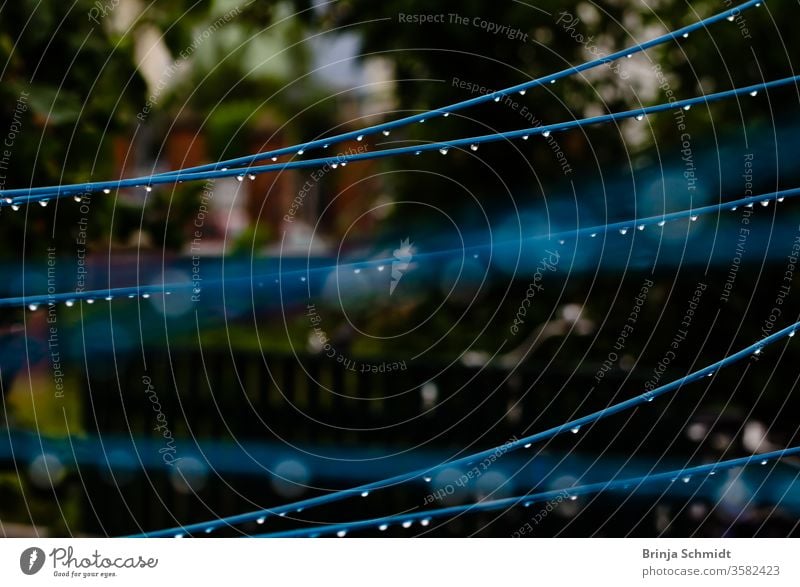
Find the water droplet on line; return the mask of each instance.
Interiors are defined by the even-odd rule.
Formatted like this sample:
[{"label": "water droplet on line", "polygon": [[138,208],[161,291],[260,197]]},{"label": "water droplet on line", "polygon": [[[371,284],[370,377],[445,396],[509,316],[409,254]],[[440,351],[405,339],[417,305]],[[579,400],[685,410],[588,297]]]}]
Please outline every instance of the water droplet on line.
[{"label": "water droplet on line", "polygon": [[523,89],[519,91],[519,94],[523,96],[526,94],[526,90],[524,89]]},{"label": "water droplet on line", "polygon": [[388,528],[388,524],[382,524],[377,528],[382,532],[387,530]]},{"label": "water droplet on line", "polygon": [[769,203],[769,201],[767,200],[761,200],[760,203],[762,207],[768,207]]},{"label": "water droplet on line", "polygon": [[439,148],[439,152],[443,155],[447,155],[449,149],[445,147],[441,147],[443,148]]},{"label": "water droplet on line", "polygon": [[640,121],[642,121],[644,118],[644,114],[639,114],[635,116],[635,120]]},{"label": "water droplet on line", "polygon": [[48,200],[40,200],[39,202],[40,206],[45,207],[48,205]]},{"label": "water droplet on line", "polygon": [[34,303],[32,303],[28,305],[28,309],[31,311],[35,311],[38,309],[38,305]]},{"label": "water droplet on line", "polygon": [[570,431],[571,433],[576,434],[580,431],[580,426],[576,426],[570,429]]},{"label": "water droplet on line", "polygon": [[545,131],[541,133],[544,138],[548,138],[550,136],[551,132],[549,131]]},{"label": "water droplet on line", "polygon": [[472,144],[471,143],[470,148],[473,151],[477,151],[479,147],[479,145],[477,144]]},{"label": "water droplet on line", "polygon": [[383,136],[389,136],[391,131],[387,130],[383,130],[382,132]]},{"label": "water droplet on line", "polygon": [[754,90],[748,93],[752,97],[756,97],[758,93],[758,91],[756,90]]},{"label": "water droplet on line", "polygon": [[683,110],[685,111],[689,111],[691,108],[691,104],[686,104],[688,105],[683,106]]},{"label": "water droplet on line", "polygon": [[347,533],[347,531],[345,530],[341,530],[336,533],[337,537],[345,537]]},{"label": "water droplet on line", "polygon": [[622,235],[626,235],[628,231],[628,228],[621,228],[620,230],[619,228],[619,233]]},{"label": "water droplet on line", "polygon": [[367,497],[369,495],[369,491],[364,491],[361,493],[361,497]]},{"label": "water droplet on line", "polygon": [[405,521],[402,523],[402,527],[408,529],[406,528],[410,528],[413,523],[413,522],[409,520],[410,521]]},{"label": "water droplet on line", "polygon": [[364,137],[364,135],[358,135],[356,138],[357,141],[362,141]]},{"label": "water droplet on line", "polygon": [[111,189],[106,188],[104,190],[103,188],[103,193],[106,194],[110,194]]}]

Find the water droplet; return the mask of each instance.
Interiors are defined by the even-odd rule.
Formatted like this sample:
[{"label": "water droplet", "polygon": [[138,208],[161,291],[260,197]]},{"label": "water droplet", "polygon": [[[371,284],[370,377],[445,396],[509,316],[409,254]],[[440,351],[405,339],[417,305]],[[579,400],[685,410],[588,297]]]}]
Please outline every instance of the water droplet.
[{"label": "water droplet", "polygon": [[144,293],[143,295],[142,293],[142,298],[146,299],[150,298],[150,294],[148,293]]},{"label": "water droplet", "polygon": [[74,306],[75,301],[70,299],[65,302],[65,304],[67,307],[71,307]]},{"label": "water droplet", "polygon": [[621,228],[620,227],[619,232],[621,235],[626,235],[628,231],[628,228]]},{"label": "water droplet", "polygon": [[691,108],[691,104],[686,104],[688,105],[683,106],[683,110],[685,111],[689,111]]},{"label": "water droplet", "polygon": [[473,151],[477,151],[479,147],[479,145],[477,144],[472,144],[471,143],[470,148]]},{"label": "water droplet", "polygon": [[256,520],[256,523],[260,525],[264,524],[266,517],[262,517],[264,516],[260,517]]},{"label": "water droplet", "polygon": [[332,169],[334,169],[338,168],[338,163],[332,163],[331,166]]},{"label": "water droplet", "polygon": [[685,33],[683,33],[682,37],[685,39],[689,37],[689,33],[687,32]]},{"label": "water droplet", "polygon": [[362,141],[364,137],[364,135],[359,135],[356,137],[357,141]]},{"label": "water droplet", "polygon": [[682,478],[683,483],[689,483],[691,479],[691,477],[690,476],[686,476]]},{"label": "water droplet", "polygon": [[425,121],[425,119],[423,118],[421,119],[420,119],[419,123],[424,123]]},{"label": "water droplet", "polygon": [[44,199],[46,200],[40,200],[39,202],[40,206],[45,207],[48,205],[48,200]]},{"label": "water droplet", "polygon": [[794,337],[795,335],[795,331],[791,331],[788,335],[790,337]]},{"label": "water droplet", "polygon": [[345,537],[347,533],[347,531],[345,530],[341,530],[336,533],[337,537]]},{"label": "water droplet", "polygon": [[445,116],[445,118],[449,116],[450,114],[449,112],[445,112],[443,115],[444,118]]},{"label": "water droplet", "polygon": [[11,209],[14,211],[18,211],[20,208],[20,206],[16,204],[12,204]]},{"label": "water droplet", "polygon": [[519,91],[519,94],[523,96],[526,94],[526,89],[523,89]]},{"label": "water droplet", "polygon": [[590,236],[591,238],[595,238],[597,235],[597,233],[591,233]]},{"label": "water droplet", "polygon": [[497,96],[494,98],[494,102],[499,102],[501,98],[501,96]]},{"label": "water droplet", "polygon": [[698,216],[696,215],[692,215],[691,217],[690,215],[690,220],[693,222],[697,220],[698,218]]},{"label": "water droplet", "polygon": [[564,239],[560,239],[559,238],[558,243],[561,245],[565,244],[565,240]]},{"label": "water droplet", "polygon": [[425,518],[420,521],[421,526],[425,527],[429,526],[431,520],[429,519],[431,518]]},{"label": "water droplet", "polygon": [[760,355],[761,353],[761,348],[757,348],[754,352],[753,354],[756,355]]},{"label": "water droplet", "polygon": [[132,294],[128,294],[128,298],[130,299],[134,299],[136,296],[136,294],[130,293]]},{"label": "water droplet", "polygon": [[545,131],[541,133],[544,138],[548,138],[550,136],[551,132],[549,131]]},{"label": "water droplet", "polygon": [[381,265],[377,267],[377,270],[381,272],[385,269],[385,266],[383,265]]},{"label": "water droplet", "polygon": [[731,211],[736,211],[738,208],[738,206],[735,206],[731,208]]},{"label": "water droplet", "polygon": [[38,309],[38,305],[34,303],[32,303],[28,305],[28,309],[31,311],[35,311]]},{"label": "water droplet", "polygon": [[9,197],[6,197],[4,200],[6,204],[11,204],[13,201],[13,199]]},{"label": "water droplet", "polygon": [[729,22],[733,22],[735,20],[735,16],[732,14],[726,17],[726,18]]},{"label": "water droplet", "polygon": [[767,465],[768,464],[768,460],[767,459],[763,459],[760,463],[763,467],[763,465]]},{"label": "water droplet", "polygon": [[214,529],[213,527],[209,527],[205,529],[205,533],[208,534],[212,533]]},{"label": "water droplet", "polygon": [[785,197],[779,197],[778,199],[777,197],[777,202],[779,202],[779,203],[784,201],[785,199]]},{"label": "water droplet", "polygon": [[278,158],[277,156],[273,156],[272,158],[271,156],[271,161],[275,162],[276,160],[277,162]]},{"label": "water droplet", "polygon": [[409,521],[405,521],[402,523],[402,527],[406,529],[411,527],[413,523],[412,521],[408,520]]},{"label": "water droplet", "polygon": [[714,371],[709,372],[706,376],[708,377],[712,377],[714,375]]},{"label": "water droplet", "polygon": [[421,154],[421,151],[417,150],[414,154],[417,156]]},{"label": "water droplet", "polygon": [[756,90],[754,90],[748,93],[752,97],[756,97],[758,93],[758,91]]},{"label": "water droplet", "polygon": [[78,203],[79,203],[82,201],[82,197],[83,196],[77,195],[73,197],[73,200]]},{"label": "water droplet", "polygon": [[113,300],[113,296],[109,295],[104,298],[107,301],[111,301]]},{"label": "water droplet", "polygon": [[103,188],[103,193],[106,194],[110,194],[111,189],[106,188],[104,190]]},{"label": "water droplet", "polygon": [[570,497],[570,501],[575,501],[579,498],[578,497],[577,495],[573,495],[571,496]]},{"label": "water droplet", "polygon": [[760,203],[762,207],[768,207],[769,203],[769,201],[767,200],[761,200]]},{"label": "water droplet", "polygon": [[554,80],[553,78],[550,82],[550,84],[555,84],[556,82],[555,78]]},{"label": "water droplet", "polygon": [[86,300],[87,304],[92,304],[94,303],[94,299],[90,298],[89,298],[87,299]]},{"label": "water droplet", "polygon": [[716,475],[716,471],[714,470],[712,470],[709,472],[709,476],[713,476]]},{"label": "water droplet", "polygon": [[439,151],[442,155],[446,155],[447,154],[449,149],[446,147],[441,147],[440,149],[439,147]]},{"label": "water droplet", "polygon": [[377,528],[382,532],[387,530],[389,526],[387,525],[389,524],[382,524]]},{"label": "water droplet", "polygon": [[632,58],[633,55],[631,54],[627,54],[626,57],[627,58],[629,59]]},{"label": "water droplet", "polygon": [[150,192],[152,192],[152,186],[146,186],[145,189],[145,191],[149,193]]},{"label": "water droplet", "polygon": [[529,138],[529,135],[526,134],[521,137],[523,141],[524,139],[526,142]]},{"label": "water droplet", "polygon": [[228,167],[223,167],[222,166],[221,171],[223,171],[223,172],[228,170]]},{"label": "water droplet", "polygon": [[183,538],[184,536],[184,534],[182,533],[178,533],[174,535],[174,538]]},{"label": "water droplet", "polygon": [[256,179],[256,175],[254,174],[248,174],[248,178],[252,181]]},{"label": "water droplet", "polygon": [[303,277],[300,277],[300,281],[303,282],[307,281],[305,276],[301,276]]},{"label": "water droplet", "polygon": [[356,268],[355,270],[354,268],[354,273],[356,274],[360,274],[361,270],[360,268]]},{"label": "water droplet", "polygon": [[652,402],[654,399],[652,392],[646,392],[643,396],[646,402]]},{"label": "water droplet", "polygon": [[236,175],[236,180],[240,182],[242,182],[244,180],[244,176],[242,175],[238,175],[237,177]]},{"label": "water droplet", "polygon": [[524,445],[524,448],[527,449],[531,447],[532,445],[532,443],[528,443]]},{"label": "water droplet", "polygon": [[635,120],[640,121],[642,121],[644,118],[644,114],[639,114],[635,116]]},{"label": "water droplet", "polygon": [[580,431],[580,426],[574,426],[576,427],[572,427],[570,430],[571,433],[576,434]]},{"label": "water droplet", "polygon": [[364,491],[361,493],[361,497],[367,497],[369,495],[369,491]]},{"label": "water droplet", "polygon": [[645,228],[645,226],[646,225],[642,224],[637,227],[637,228],[639,231],[643,231]]},{"label": "water droplet", "polygon": [[746,205],[747,208],[753,208],[753,202],[751,202]]},{"label": "water droplet", "polygon": [[424,476],[423,479],[426,482],[431,482],[432,478],[433,477],[428,476]]},{"label": "water droplet", "polygon": [[342,167],[345,167],[347,165],[347,161],[342,161],[341,164]]},{"label": "water droplet", "polygon": [[301,149],[297,151],[297,155],[299,156],[304,154],[304,149]]},{"label": "water droplet", "polygon": [[389,130],[383,130],[382,132],[383,136],[389,136],[391,131]]}]

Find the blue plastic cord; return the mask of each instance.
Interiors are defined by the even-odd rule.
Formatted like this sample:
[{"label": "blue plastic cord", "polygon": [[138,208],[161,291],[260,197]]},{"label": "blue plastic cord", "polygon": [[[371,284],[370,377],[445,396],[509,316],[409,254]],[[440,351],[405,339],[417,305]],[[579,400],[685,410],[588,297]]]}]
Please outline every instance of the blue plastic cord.
[{"label": "blue plastic cord", "polygon": [[[473,246],[463,249],[419,253],[415,255],[418,260],[447,253],[475,253],[503,245],[543,240],[564,241],[584,236],[594,237],[605,232],[616,231],[626,234],[634,229],[643,230],[650,225],[660,227],[667,222],[688,218],[693,219],[708,214],[745,207],[753,207],[755,203],[781,202],[785,199],[800,196],[800,187],[733,200],[720,204],[709,205],[666,214],[559,232],[526,238],[519,241],[504,241]],[[48,304],[63,302],[71,305],[79,301],[134,299],[141,296],[148,297],[153,295],[168,294],[197,287],[192,281],[157,284],[75,292],[67,292],[0,298],[0,307],[26,306],[33,311]],[[307,275],[312,272],[352,269],[362,269],[384,266],[392,262],[392,258],[353,262],[332,266],[230,278],[223,280],[203,280],[203,289],[225,284],[251,284],[258,281],[283,283],[290,277]]]},{"label": "blue plastic cord", "polygon": [[[239,167],[223,177],[255,172],[246,168],[253,163],[284,155],[296,155],[300,152],[315,148],[326,148],[331,145],[400,128],[416,122],[422,122],[433,117],[444,116],[454,112],[536,87],[554,83],[559,80],[644,51],[669,41],[688,37],[690,33],[726,19],[737,16],[741,12],[760,5],[764,0],[750,0],[740,5],[645,42],[594,60],[539,78],[467,100],[433,110],[409,116],[393,121],[370,126],[362,129],[279,149],[208,164],[153,175],[114,182],[101,182],[98,190],[177,181],[182,174],[219,170],[223,167]],[[56,197],[90,191],[85,187],[94,184],[73,184],[68,185],[0,191],[0,197],[8,197],[49,193]],[[172,178],[164,182],[157,182],[154,178]],[[133,182],[122,185],[122,181]]]},{"label": "blue plastic cord", "polygon": [[613,480],[525,495],[444,508],[401,514],[351,522],[326,525],[262,534],[255,536],[267,538],[314,537],[325,535],[335,535],[342,538],[350,532],[361,529],[376,529],[384,531],[389,527],[399,525],[408,528],[411,523],[420,521],[424,527],[437,518],[505,509],[523,504],[527,506],[537,503],[576,498],[583,495],[599,493],[604,491],[637,489],[641,485],[667,481],[675,482],[679,479],[688,482],[692,477],[704,475],[713,475],[721,471],[749,465],[755,462],[764,465],[773,460],[800,454],[800,446],[757,455],[729,460],[677,470],[618,480]]},{"label": "blue plastic cord", "polygon": [[786,337],[793,337],[800,326],[799,321],[719,361],[655,389],[569,422],[506,444],[443,463],[439,466],[410,472],[386,479],[288,504],[190,525],[148,532],[136,535],[136,537],[175,537],[199,532],[207,533],[217,528],[250,522],[276,515],[285,514],[320,506],[414,480],[427,480],[434,472],[443,468],[470,464],[496,454],[501,447],[504,453],[529,447],[534,444],[588,425],[613,415],[653,401],[657,397],[679,389],[683,386],[703,378],[754,354],[761,354],[764,348]]},{"label": "blue plastic cord", "polygon": [[445,155],[451,148],[476,146],[480,144],[538,136],[548,137],[551,133],[632,118],[643,118],[648,115],[671,110],[687,110],[698,104],[706,104],[746,94],[754,97],[761,91],[797,83],[800,79],[800,75],[785,78],[720,92],[652,106],[565,122],[505,132],[363,153],[345,154],[323,158],[258,166],[245,169],[232,169],[191,173],[183,171],[169,176],[154,175],[143,178],[35,188],[18,188],[0,192],[3,206],[17,206],[27,203],[101,191],[109,192],[114,189],[145,186],[150,190],[152,185],[169,183],[204,180],[235,176],[241,180],[249,176],[292,169],[336,167],[352,162],[434,151],[438,150]]}]

